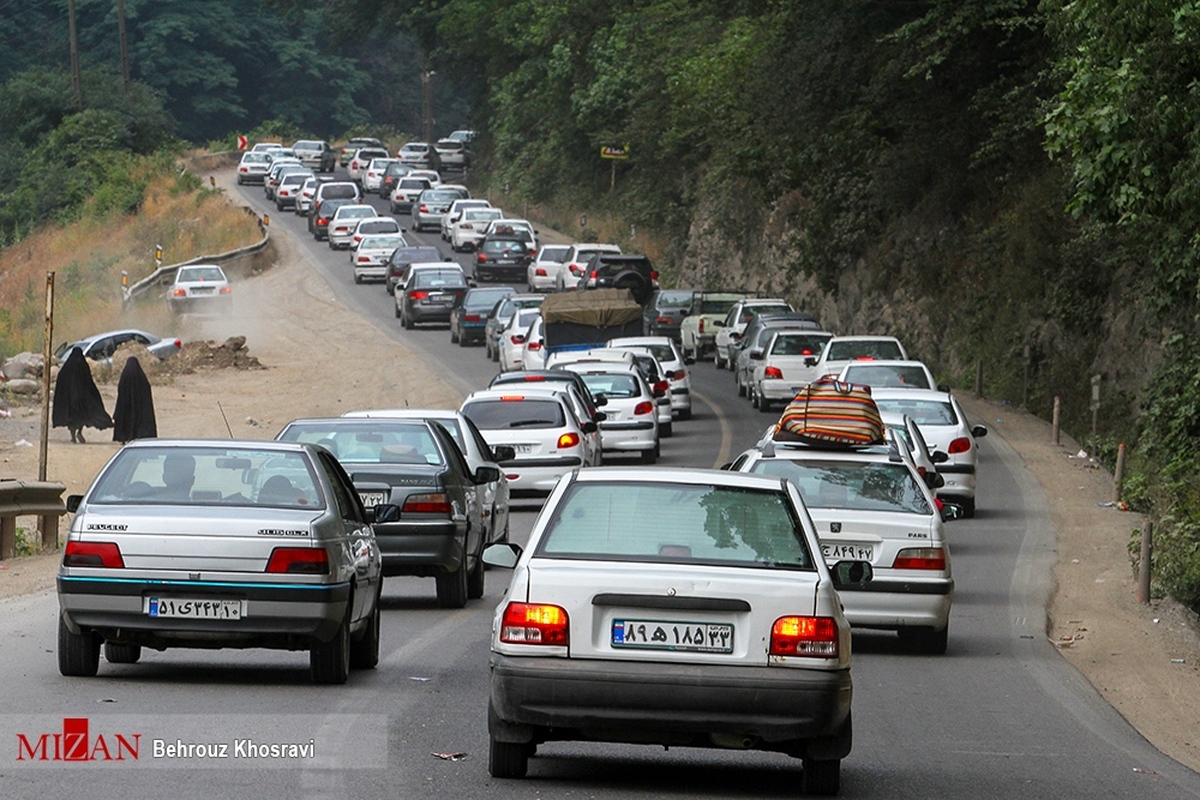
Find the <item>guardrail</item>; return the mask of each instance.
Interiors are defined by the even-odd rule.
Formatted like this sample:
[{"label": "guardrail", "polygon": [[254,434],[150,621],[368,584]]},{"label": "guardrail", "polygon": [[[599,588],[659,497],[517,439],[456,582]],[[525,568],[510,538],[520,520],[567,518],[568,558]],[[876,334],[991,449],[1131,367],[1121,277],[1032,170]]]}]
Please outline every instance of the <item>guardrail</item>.
[{"label": "guardrail", "polygon": [[66,487],[63,483],[40,481],[0,480],[0,560],[13,559],[16,549],[16,519],[21,516],[38,516],[41,535],[41,548],[44,553],[58,548],[58,519],[67,511],[61,496]]}]

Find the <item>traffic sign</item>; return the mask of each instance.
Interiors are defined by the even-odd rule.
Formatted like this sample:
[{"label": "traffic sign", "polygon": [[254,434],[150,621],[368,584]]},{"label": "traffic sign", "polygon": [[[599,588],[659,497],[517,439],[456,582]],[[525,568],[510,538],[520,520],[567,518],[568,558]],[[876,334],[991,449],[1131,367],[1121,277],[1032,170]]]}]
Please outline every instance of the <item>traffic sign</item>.
[{"label": "traffic sign", "polygon": [[243,151],[247,149],[248,145],[248,141],[246,136],[242,135],[237,135],[237,147],[239,151]]},{"label": "traffic sign", "polygon": [[610,146],[602,146],[600,150],[600,157],[603,159],[609,159],[624,160],[629,158],[629,145],[626,144],[620,147]]}]

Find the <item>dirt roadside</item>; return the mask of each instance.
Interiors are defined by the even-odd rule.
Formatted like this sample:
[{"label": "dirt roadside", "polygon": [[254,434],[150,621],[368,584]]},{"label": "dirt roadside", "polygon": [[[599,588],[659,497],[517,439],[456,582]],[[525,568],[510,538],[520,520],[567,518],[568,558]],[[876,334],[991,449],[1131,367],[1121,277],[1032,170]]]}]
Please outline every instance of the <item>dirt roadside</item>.
[{"label": "dirt roadside", "polygon": [[[1139,605],[1127,550],[1131,531],[1141,526],[1140,517],[1098,505],[1111,498],[1111,476],[1075,455],[1080,446],[1065,439],[1061,447],[1052,446],[1049,425],[1004,404],[963,397],[967,412],[1014,448],[1043,489],[1053,509],[1059,557],[1047,636],[1123,716],[1160,750],[1193,769],[1200,771],[1200,633],[1193,616],[1168,600]],[[269,439],[288,420],[302,416],[336,415],[355,408],[408,406],[456,407],[462,397],[425,368],[422,358],[402,344],[376,335],[362,318],[339,302],[299,248],[291,246],[287,236],[276,236],[276,265],[260,276],[237,283],[234,316],[220,319],[184,318],[173,333],[187,340],[243,336],[264,369],[198,369],[192,374],[159,377],[153,387],[161,436],[226,437],[226,419],[234,437]],[[66,429],[53,429],[48,448],[48,476],[67,485],[67,494],[82,492],[118,446],[102,433],[87,429],[88,445],[71,445]],[[14,407],[12,418],[0,418],[0,476],[30,480],[37,476],[38,408]],[[52,588],[59,556],[47,554],[0,562],[0,599]],[[108,408],[113,408],[116,382],[99,386]]]}]

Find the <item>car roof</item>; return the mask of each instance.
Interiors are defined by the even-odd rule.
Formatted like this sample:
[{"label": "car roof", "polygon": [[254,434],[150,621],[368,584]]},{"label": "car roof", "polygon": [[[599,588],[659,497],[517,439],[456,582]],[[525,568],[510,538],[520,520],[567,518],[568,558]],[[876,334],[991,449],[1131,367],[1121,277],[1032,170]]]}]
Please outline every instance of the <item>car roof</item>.
[{"label": "car roof", "polygon": [[390,409],[366,409],[347,412],[340,416],[346,418],[359,419],[368,418],[409,420],[430,419],[460,419],[463,415],[457,409],[407,408],[392,408]]},{"label": "car roof", "polygon": [[633,483],[684,483],[701,485],[716,484],[730,487],[779,491],[785,491],[785,479],[760,474],[708,469],[673,467],[669,469],[654,467],[611,466],[607,467],[592,467],[575,471],[572,480],[584,482],[627,481]]},{"label": "car roof", "polygon": [[271,439],[172,438],[148,438],[134,440],[126,443],[122,449],[163,447],[176,448],[249,449],[259,449],[276,451],[299,451],[309,446],[294,442],[283,442]]}]

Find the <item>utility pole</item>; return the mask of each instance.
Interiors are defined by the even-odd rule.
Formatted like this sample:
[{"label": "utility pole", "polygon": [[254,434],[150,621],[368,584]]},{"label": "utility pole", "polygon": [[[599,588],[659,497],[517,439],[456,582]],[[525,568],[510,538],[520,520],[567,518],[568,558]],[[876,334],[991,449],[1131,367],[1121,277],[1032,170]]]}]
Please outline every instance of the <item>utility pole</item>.
[{"label": "utility pole", "polygon": [[423,57],[422,82],[423,108],[422,112],[423,122],[423,140],[430,143],[434,142],[433,133],[433,115],[432,78],[436,73],[431,69],[429,60],[427,56]]},{"label": "utility pole", "polygon": [[53,330],[55,271],[47,271],[46,276],[42,379],[42,397],[38,481],[46,481],[47,467],[48,433],[51,421],[50,404],[50,383]]},{"label": "utility pole", "polygon": [[83,105],[80,65],[76,24],[76,0],[68,0],[69,10],[69,32],[72,88],[75,105],[77,109],[82,109]]},{"label": "utility pole", "polygon": [[128,46],[126,28],[125,5],[124,0],[117,0],[117,9],[121,66],[125,95],[128,100],[131,89],[131,78]]}]

